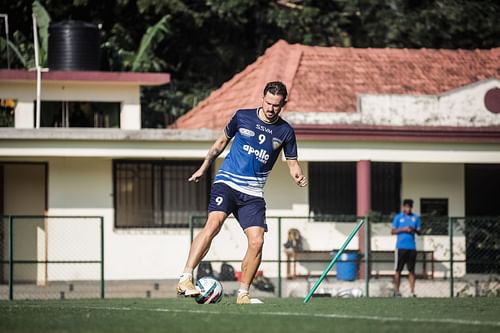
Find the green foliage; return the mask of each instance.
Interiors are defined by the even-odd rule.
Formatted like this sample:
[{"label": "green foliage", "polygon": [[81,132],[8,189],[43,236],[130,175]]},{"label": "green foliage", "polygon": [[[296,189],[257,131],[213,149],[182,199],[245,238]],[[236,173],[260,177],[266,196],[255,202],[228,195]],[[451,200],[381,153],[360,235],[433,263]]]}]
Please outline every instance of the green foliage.
[{"label": "green foliage", "polygon": [[48,63],[48,43],[49,33],[48,31],[51,20],[50,16],[44,7],[38,1],[34,1],[32,5],[32,9],[35,16],[36,16],[38,33],[40,46],[39,47],[39,56],[40,66],[47,67]]},{"label": "green foliage", "polygon": [[25,68],[29,68],[28,63],[29,60],[25,58],[25,56],[11,40],[7,41],[4,37],[0,37],[0,51],[2,54],[6,54],[8,47],[12,52],[13,50],[15,57],[14,62],[16,62],[16,60],[21,63],[22,67]]},{"label": "green foliage", "polygon": [[170,16],[166,15],[153,26],[148,28],[141,40],[139,49],[134,56],[131,68],[132,71],[136,71],[140,70],[145,71],[149,71],[152,69],[155,71],[159,71],[166,66],[165,65],[164,62],[160,60],[154,61],[154,55],[152,51],[154,44],[155,40],[159,41],[165,37],[169,32],[167,25]]}]

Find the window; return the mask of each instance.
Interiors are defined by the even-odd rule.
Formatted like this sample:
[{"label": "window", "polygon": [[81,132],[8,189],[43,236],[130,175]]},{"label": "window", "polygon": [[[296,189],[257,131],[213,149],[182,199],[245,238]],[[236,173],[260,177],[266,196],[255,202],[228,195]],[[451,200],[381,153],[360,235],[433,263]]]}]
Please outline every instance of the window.
[{"label": "window", "polygon": [[17,104],[17,101],[12,99],[0,99],[0,127],[14,127],[15,115],[15,108]]},{"label": "window", "polygon": [[318,217],[330,215],[356,215],[356,162],[309,162],[309,176],[310,180],[309,191],[309,197],[310,211],[314,216]]},{"label": "window", "polygon": [[[41,112],[40,127],[79,127],[86,128],[90,127],[105,128],[120,128],[120,102],[105,102],[51,101],[41,101]],[[34,119],[36,124],[36,102],[35,105],[35,115]]]},{"label": "window", "polygon": [[422,233],[429,235],[448,235],[448,198],[420,198],[420,209],[422,225]]},{"label": "window", "polygon": [[[118,160],[113,162],[114,191],[115,227],[136,227],[140,228],[157,227],[188,227],[190,215],[206,215],[211,179],[207,177],[198,183],[186,182],[193,172],[202,163],[198,161],[134,161]],[[206,175],[212,175],[209,169]]]},{"label": "window", "polygon": [[381,221],[389,221],[394,213],[399,212],[401,203],[401,163],[379,162],[371,162],[371,203],[372,211],[375,212],[378,217]]},{"label": "window", "polygon": [[[309,165],[309,175],[310,181],[309,194],[310,212],[316,216],[335,215],[356,215],[356,162],[311,162]],[[400,206],[401,178],[401,163],[375,162],[371,164],[371,185],[372,209],[379,220],[390,220],[390,215],[399,211]]]}]

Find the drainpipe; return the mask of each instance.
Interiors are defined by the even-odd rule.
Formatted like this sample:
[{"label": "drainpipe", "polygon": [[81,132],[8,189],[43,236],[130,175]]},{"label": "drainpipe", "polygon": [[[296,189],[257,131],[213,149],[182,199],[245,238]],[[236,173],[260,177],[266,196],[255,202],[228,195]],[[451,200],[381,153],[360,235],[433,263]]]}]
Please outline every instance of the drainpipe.
[{"label": "drainpipe", "polygon": [[38,37],[37,26],[36,15],[32,13],[33,25],[34,44],[35,58],[36,82],[36,128],[39,129],[40,127],[41,105],[41,100],[40,102],[41,94],[41,68],[39,62],[39,50]]}]

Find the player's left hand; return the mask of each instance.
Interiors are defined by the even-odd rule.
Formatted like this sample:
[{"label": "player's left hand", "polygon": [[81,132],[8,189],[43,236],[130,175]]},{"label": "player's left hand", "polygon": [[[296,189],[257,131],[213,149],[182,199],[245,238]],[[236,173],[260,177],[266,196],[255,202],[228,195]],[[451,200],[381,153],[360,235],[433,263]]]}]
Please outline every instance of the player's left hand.
[{"label": "player's left hand", "polygon": [[187,180],[190,182],[194,182],[198,183],[201,177],[203,177],[204,174],[203,170],[199,169],[197,171],[192,174],[192,176]]},{"label": "player's left hand", "polygon": [[298,186],[303,187],[307,186],[308,182],[306,177],[304,175],[300,174],[296,174],[294,178],[295,178],[295,181]]}]

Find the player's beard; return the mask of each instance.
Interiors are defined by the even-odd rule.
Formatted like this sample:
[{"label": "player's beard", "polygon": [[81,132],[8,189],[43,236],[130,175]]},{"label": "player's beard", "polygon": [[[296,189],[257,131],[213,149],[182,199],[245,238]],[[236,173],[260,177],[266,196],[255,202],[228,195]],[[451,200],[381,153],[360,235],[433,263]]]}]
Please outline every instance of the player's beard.
[{"label": "player's beard", "polygon": [[275,112],[271,110],[272,111],[263,111],[266,119],[268,122],[272,122],[276,120],[278,117],[279,116],[279,112]]}]

